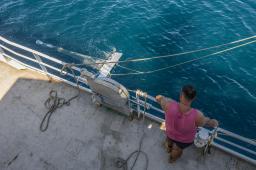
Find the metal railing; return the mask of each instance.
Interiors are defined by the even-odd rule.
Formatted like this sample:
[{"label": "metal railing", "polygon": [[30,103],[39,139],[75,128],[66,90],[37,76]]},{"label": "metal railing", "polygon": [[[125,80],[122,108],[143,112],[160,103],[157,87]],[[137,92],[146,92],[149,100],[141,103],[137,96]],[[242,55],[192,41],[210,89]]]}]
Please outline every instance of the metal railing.
[{"label": "metal railing", "polygon": [[[44,74],[48,76],[65,82],[71,85],[76,85],[74,81],[70,80],[70,78],[75,78],[73,74],[69,72],[65,72],[65,76],[61,76],[62,67],[67,63],[64,62],[55,58],[34,50],[18,44],[10,41],[0,36],[0,54],[8,60],[12,60],[26,67],[34,70]],[[86,83],[86,79],[82,78],[78,73],[76,76],[81,84],[80,88],[86,91],[91,92],[89,88]],[[76,71],[80,73],[81,69],[75,66],[71,67]],[[41,59],[45,59],[55,64],[49,64]],[[30,52],[30,56],[28,55]],[[35,66],[38,65],[39,67]],[[21,53],[24,52],[23,54]]]},{"label": "metal railing", "polygon": [[[35,70],[48,76],[65,82],[71,85],[76,86],[76,82],[72,79],[75,78],[73,74],[69,72],[66,73],[65,76],[61,75],[62,68],[66,63],[62,61],[55,58],[34,50],[10,41],[0,36],[0,60],[1,56],[7,60],[11,60],[24,66],[30,69]],[[218,135],[213,142],[213,146],[236,156],[256,165],[256,143],[255,141],[241,136],[228,131],[218,127]],[[163,110],[161,110],[154,97],[147,95],[146,97],[147,99],[145,115],[150,118],[160,123],[164,121],[164,114]],[[131,91],[130,103],[131,107],[138,113],[138,117],[143,111],[143,107],[145,106],[145,102],[142,97],[138,95],[133,91]],[[87,85],[87,81],[81,75],[81,68],[73,66],[75,67],[71,67],[76,71],[76,76],[80,84],[80,88],[88,92],[92,92]]]},{"label": "metal railing", "polygon": [[[212,145],[226,152],[236,156],[253,164],[256,165],[256,141],[253,140],[239,135],[224,129],[218,127],[217,132],[217,137],[215,137],[213,142]],[[164,111],[159,108],[159,107],[155,106],[157,102],[156,102],[155,98],[149,95],[147,95],[147,100],[148,102],[146,106],[147,107],[147,111],[145,113],[146,116],[152,119],[161,123],[165,121],[164,118]],[[130,102],[135,104],[134,110],[136,110],[139,114],[137,115],[139,115],[144,111],[143,109],[145,105],[144,100],[142,96],[138,96],[135,91],[130,91],[136,94],[132,96]],[[153,111],[158,112],[158,116],[152,114]],[[206,130],[210,133],[212,133],[212,131],[208,129],[204,129]]]}]

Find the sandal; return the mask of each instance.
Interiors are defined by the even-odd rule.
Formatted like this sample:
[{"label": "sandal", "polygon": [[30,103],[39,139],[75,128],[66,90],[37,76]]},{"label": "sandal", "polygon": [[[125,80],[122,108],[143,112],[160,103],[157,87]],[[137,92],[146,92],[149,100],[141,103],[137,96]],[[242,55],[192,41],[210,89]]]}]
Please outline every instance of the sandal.
[{"label": "sandal", "polygon": [[170,154],[168,162],[172,164],[173,162],[174,164],[176,160],[172,158],[172,156]]}]

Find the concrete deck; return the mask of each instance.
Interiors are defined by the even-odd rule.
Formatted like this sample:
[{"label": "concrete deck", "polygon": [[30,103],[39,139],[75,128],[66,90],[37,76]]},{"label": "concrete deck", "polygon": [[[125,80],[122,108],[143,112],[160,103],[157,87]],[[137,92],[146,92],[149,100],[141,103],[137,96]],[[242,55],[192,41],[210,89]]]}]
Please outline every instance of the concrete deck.
[{"label": "concrete deck", "polygon": [[[141,121],[135,120],[131,122],[125,117],[117,113],[103,107],[97,107],[91,104],[89,93],[83,92],[79,98],[73,101],[69,107],[65,106],[54,113],[50,121],[49,129],[45,133],[40,132],[39,127],[41,121],[47,109],[45,108],[43,103],[47,99],[49,91],[53,89],[58,91],[60,96],[67,98],[77,93],[74,88],[66,84],[59,82],[48,82],[46,77],[35,72],[26,70],[20,71],[16,70],[0,62],[0,159],[0,169],[41,170],[115,170],[114,162],[117,156],[126,158],[131,152],[138,148],[139,142],[141,135]],[[142,149],[149,155],[149,170],[164,170],[168,169],[183,170],[213,170],[230,169],[240,170],[244,169],[248,170],[256,168],[249,164],[216,149],[213,149],[212,154],[202,157],[199,151],[193,146],[185,150],[183,157],[174,164],[168,164],[168,156],[162,145],[165,138],[164,132],[159,129],[159,124],[146,119],[145,133],[146,133]],[[134,169],[143,169],[145,162],[143,156],[141,156],[138,163]],[[149,124],[153,127],[148,128]]]}]

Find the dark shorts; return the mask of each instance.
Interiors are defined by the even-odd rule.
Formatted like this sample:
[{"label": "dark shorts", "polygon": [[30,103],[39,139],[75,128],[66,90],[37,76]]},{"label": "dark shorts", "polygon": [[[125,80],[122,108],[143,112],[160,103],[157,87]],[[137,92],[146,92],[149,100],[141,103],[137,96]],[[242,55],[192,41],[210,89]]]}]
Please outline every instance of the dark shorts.
[{"label": "dark shorts", "polygon": [[179,148],[184,149],[193,144],[193,142],[191,143],[184,143],[176,141],[167,137],[166,138],[167,142],[171,144],[172,143],[176,144]]}]

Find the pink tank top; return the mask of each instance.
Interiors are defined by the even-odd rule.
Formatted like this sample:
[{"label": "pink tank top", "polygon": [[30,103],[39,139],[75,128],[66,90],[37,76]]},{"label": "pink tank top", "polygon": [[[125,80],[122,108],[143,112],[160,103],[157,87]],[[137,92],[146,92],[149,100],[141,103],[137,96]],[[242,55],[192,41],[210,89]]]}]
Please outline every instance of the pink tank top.
[{"label": "pink tank top", "polygon": [[194,139],[196,132],[197,128],[196,123],[197,111],[196,109],[192,109],[187,112],[188,113],[183,114],[180,112],[179,107],[179,103],[175,102],[170,102],[170,104],[168,104],[167,112],[165,116],[166,122],[166,133],[168,137],[176,141],[184,143],[192,143]]}]

